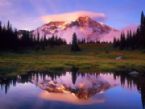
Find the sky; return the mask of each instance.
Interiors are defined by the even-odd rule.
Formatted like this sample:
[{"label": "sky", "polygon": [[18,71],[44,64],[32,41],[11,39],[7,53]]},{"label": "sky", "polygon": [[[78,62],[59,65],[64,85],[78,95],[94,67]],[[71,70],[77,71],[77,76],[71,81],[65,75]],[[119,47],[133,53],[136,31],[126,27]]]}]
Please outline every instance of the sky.
[{"label": "sky", "polygon": [[89,15],[97,20],[100,20],[105,23],[117,29],[121,29],[131,25],[139,25],[140,21],[140,16],[142,9],[145,13],[145,0],[0,0],[0,21],[4,22],[5,23],[9,20],[12,24],[12,25],[18,29],[22,29],[31,30],[35,29],[40,26],[51,20],[55,20],[59,19],[60,20],[68,18],[67,19],[73,19],[72,15],[82,15],[85,13],[85,15]]}]

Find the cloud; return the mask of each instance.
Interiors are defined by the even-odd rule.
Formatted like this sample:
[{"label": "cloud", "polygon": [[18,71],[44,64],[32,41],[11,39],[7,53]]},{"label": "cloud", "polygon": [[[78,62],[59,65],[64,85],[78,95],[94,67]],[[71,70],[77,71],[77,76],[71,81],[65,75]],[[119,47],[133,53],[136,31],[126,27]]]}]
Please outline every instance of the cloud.
[{"label": "cloud", "polygon": [[52,21],[68,21],[68,22],[76,20],[79,16],[88,16],[93,19],[100,21],[106,20],[105,19],[106,17],[104,13],[100,13],[85,11],[79,11],[75,12],[65,13],[60,14],[56,14],[43,16],[41,18],[44,23],[46,23]]},{"label": "cloud", "polygon": [[138,27],[138,25],[132,24],[133,25],[129,25],[122,29],[117,31],[112,31],[106,34],[102,35],[101,39],[100,40],[101,42],[105,41],[106,42],[113,42],[114,38],[119,39],[121,35],[122,32],[126,34],[127,34],[128,31],[135,32],[136,32],[136,31]]}]

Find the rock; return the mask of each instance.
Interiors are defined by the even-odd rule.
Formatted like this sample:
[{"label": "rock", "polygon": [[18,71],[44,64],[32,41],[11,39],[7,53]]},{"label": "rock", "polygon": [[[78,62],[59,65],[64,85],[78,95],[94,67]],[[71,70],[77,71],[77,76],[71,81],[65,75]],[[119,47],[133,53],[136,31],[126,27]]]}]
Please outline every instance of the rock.
[{"label": "rock", "polygon": [[129,73],[129,75],[134,76],[140,75],[139,74],[139,72],[135,71],[133,71]]},{"label": "rock", "polygon": [[123,58],[123,56],[120,56],[116,57],[116,60],[122,60]]}]

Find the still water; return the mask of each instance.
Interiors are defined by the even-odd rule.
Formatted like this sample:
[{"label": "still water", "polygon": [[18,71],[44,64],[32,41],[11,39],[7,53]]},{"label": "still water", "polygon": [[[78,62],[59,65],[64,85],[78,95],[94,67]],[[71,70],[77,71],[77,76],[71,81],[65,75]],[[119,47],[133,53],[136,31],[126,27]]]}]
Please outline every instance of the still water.
[{"label": "still water", "polygon": [[50,72],[29,72],[24,75],[10,76],[12,77],[2,76],[0,78],[0,109],[143,109],[145,102],[145,77],[141,76],[138,77],[129,75],[123,75],[123,73],[80,73],[75,71],[73,72],[62,72],[58,73]]}]

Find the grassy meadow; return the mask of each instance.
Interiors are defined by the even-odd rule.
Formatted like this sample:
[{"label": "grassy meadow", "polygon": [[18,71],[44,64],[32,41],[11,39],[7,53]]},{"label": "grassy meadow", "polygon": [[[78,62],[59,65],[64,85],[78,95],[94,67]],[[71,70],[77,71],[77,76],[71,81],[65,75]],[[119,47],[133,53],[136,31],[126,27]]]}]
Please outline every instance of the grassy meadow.
[{"label": "grassy meadow", "polygon": [[[101,45],[96,45],[91,44],[87,45],[80,45],[82,51],[78,52],[71,52],[70,50],[70,46],[64,46],[54,47],[52,48],[48,47],[47,50],[43,51],[39,50],[40,51],[29,51],[14,53],[10,52],[6,52],[0,53],[0,73],[2,74],[6,74],[12,75],[22,73],[29,71],[52,71],[69,70],[73,67],[78,67],[80,71],[85,72],[107,71],[111,71],[126,70],[130,70],[145,71],[145,53],[142,51],[122,51],[115,49],[110,45],[105,45],[107,44]],[[122,56],[122,59],[118,60],[115,59],[119,56]]]}]

